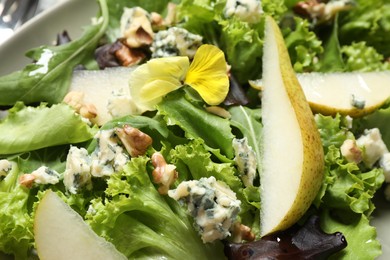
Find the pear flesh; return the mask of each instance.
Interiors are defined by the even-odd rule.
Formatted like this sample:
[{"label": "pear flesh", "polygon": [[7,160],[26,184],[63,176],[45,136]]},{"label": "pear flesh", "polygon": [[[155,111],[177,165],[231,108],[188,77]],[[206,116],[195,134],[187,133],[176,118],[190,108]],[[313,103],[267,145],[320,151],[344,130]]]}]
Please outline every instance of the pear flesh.
[{"label": "pear flesh", "polygon": [[[338,113],[344,115],[348,115],[352,117],[362,117],[375,111],[386,103],[390,98],[390,71],[375,71],[371,72],[338,72],[324,73],[320,72],[300,73],[295,73],[313,112],[320,113],[324,115],[335,115]],[[263,84],[262,79],[248,81],[252,87],[259,90],[263,89]]]},{"label": "pear flesh", "polygon": [[72,208],[59,198],[57,194],[50,190],[47,190],[37,208],[34,219],[34,238],[39,258],[43,260],[47,259],[66,260],[70,259],[75,260],[79,259],[82,260],[90,259],[99,260],[113,260],[128,259],[123,255],[113,245],[97,235]]},{"label": "pear flesh", "polygon": [[307,73],[297,74],[298,78],[313,111],[328,115],[334,115],[337,113],[354,117],[360,117],[370,113],[376,110],[386,102],[390,97],[390,71],[384,71],[382,72],[362,72],[330,73]]},{"label": "pear flesh", "polygon": [[[113,118],[108,109],[110,100],[116,93],[120,93],[124,96],[130,98],[129,81],[132,71],[136,68],[135,67],[123,67],[107,68],[103,70],[76,70],[73,74],[69,90],[70,91],[83,92],[83,99],[84,103],[94,105],[98,115],[90,121],[98,125],[102,125],[107,122],[113,119]],[[131,104],[124,103],[123,106],[123,115],[130,113],[133,109]],[[127,110],[126,107],[130,107]]]},{"label": "pear flesh", "polygon": [[261,236],[288,228],[299,220],[310,206],[319,190],[323,179],[324,155],[319,133],[314,120],[312,112],[293,70],[279,27],[271,17],[266,17],[263,65],[262,121],[263,125],[263,144],[262,169],[260,177],[261,211]]}]

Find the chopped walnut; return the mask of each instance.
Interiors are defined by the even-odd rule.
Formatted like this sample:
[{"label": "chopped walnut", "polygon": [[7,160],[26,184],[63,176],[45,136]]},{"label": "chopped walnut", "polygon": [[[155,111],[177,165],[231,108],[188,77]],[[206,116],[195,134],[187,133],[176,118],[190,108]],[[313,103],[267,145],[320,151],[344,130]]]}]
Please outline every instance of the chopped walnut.
[{"label": "chopped walnut", "polygon": [[64,97],[63,101],[73,108],[77,111],[79,111],[83,103],[84,95],[84,93],[79,91],[71,91]]},{"label": "chopped walnut", "polygon": [[124,43],[131,48],[137,48],[145,45],[149,45],[152,43],[154,34],[151,23],[148,16],[149,16],[148,12],[143,9],[139,7],[135,7],[133,8],[125,8],[124,14],[122,15],[121,22],[121,31],[122,35],[125,39]]},{"label": "chopped walnut", "polygon": [[347,0],[341,0],[328,2],[324,2],[319,0],[307,0],[305,1],[301,1],[297,3],[294,7],[294,12],[311,19],[315,22],[318,23],[326,22],[332,20],[336,15],[338,13],[342,11],[351,9],[354,5],[353,1]]},{"label": "chopped walnut", "polygon": [[119,49],[115,51],[115,57],[118,59],[122,66],[126,66],[126,67],[138,64],[146,57],[146,54],[140,50],[130,48],[125,45],[122,44],[120,48]]},{"label": "chopped walnut", "polygon": [[157,152],[156,152],[151,156],[152,163],[155,168],[152,173],[153,179],[153,180],[156,184],[160,184],[160,186],[158,190],[160,194],[167,194],[170,187],[175,181],[178,178],[178,174],[176,170],[176,166],[172,164],[167,164],[164,158],[161,153]]},{"label": "chopped walnut", "polygon": [[88,103],[83,105],[82,105],[79,111],[79,113],[82,117],[90,119],[95,118],[97,115],[97,111],[96,107],[92,104]]},{"label": "chopped walnut", "polygon": [[84,103],[83,98],[84,100],[84,94],[83,92],[75,91],[71,91],[65,96],[63,101],[75,109],[75,111],[83,117],[89,119],[95,118],[97,115],[97,110],[95,106],[93,104],[89,103]]},{"label": "chopped walnut", "polygon": [[19,177],[19,184],[22,186],[29,188],[31,188],[34,183],[34,181],[36,177],[32,174],[24,174]]},{"label": "chopped walnut", "polygon": [[250,242],[255,240],[255,236],[254,234],[249,227],[242,224],[238,222],[236,222],[232,227],[232,234],[233,242],[238,243],[242,243],[244,240]]},{"label": "chopped walnut", "polygon": [[361,162],[363,158],[363,154],[361,149],[357,146],[356,141],[351,139],[348,139],[344,141],[340,148],[341,154],[345,157],[348,162],[352,162],[359,163]]},{"label": "chopped walnut", "polygon": [[130,155],[130,156],[135,157],[145,154],[145,153],[148,148],[152,143],[152,138],[138,129],[132,127],[128,125],[124,125],[123,128],[117,128],[116,127],[115,132],[123,144]]}]

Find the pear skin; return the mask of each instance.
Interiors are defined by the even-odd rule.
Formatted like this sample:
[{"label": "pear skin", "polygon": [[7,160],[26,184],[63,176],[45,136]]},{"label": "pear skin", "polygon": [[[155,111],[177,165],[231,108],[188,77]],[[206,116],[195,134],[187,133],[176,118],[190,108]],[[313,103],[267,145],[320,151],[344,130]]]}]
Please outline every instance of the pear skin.
[{"label": "pear skin", "polygon": [[322,184],[324,167],[324,155],[319,132],[315,123],[313,114],[293,69],[280,29],[272,17],[267,16],[265,22],[265,32],[263,66],[262,118],[263,126],[263,139],[262,170],[260,175],[261,211],[261,236],[287,229],[299,220],[309,208],[316,196]]}]

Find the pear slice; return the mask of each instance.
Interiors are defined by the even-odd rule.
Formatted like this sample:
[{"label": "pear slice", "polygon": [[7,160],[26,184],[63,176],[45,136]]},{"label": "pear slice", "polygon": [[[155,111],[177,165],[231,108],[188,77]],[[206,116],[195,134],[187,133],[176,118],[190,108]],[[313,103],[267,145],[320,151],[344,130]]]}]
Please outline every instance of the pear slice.
[{"label": "pear slice", "polygon": [[83,220],[77,213],[64,202],[52,191],[48,190],[44,195],[36,210],[34,221],[34,236],[39,258],[43,260],[48,259],[66,260],[87,259],[101,259],[107,260],[128,259],[123,255],[113,245],[97,235]]},{"label": "pear slice", "polygon": [[[306,97],[313,111],[325,115],[334,115],[338,113],[344,115],[348,115],[352,117],[360,117],[373,112],[382,106],[390,97],[390,71],[382,71],[380,72],[346,72],[324,73],[317,72],[305,73],[297,73],[296,75],[302,87]],[[254,80],[249,82],[252,87],[259,90],[262,90],[262,79]]]},{"label": "pear slice", "polygon": [[370,113],[376,110],[384,104],[390,97],[390,71],[384,71],[382,72],[359,72],[337,73],[309,73],[297,74],[299,82],[300,82],[307,98],[313,111],[328,115],[334,115],[337,113],[354,117],[360,117]]},{"label": "pear slice", "polygon": [[293,70],[283,38],[279,28],[275,21],[270,17],[266,17],[264,46],[263,69],[262,115],[263,129],[263,146],[262,171],[260,176],[261,188],[261,236],[288,228],[299,220],[310,206],[319,190],[323,179],[324,155],[319,133],[314,120],[313,114]]},{"label": "pear slice", "polygon": [[[98,125],[102,125],[113,118],[109,111],[109,105],[110,99],[114,97],[115,93],[120,93],[130,99],[129,83],[128,83],[132,72],[136,66],[132,67],[121,67],[109,68],[102,70],[76,70],[73,74],[69,91],[83,92],[83,101],[87,104],[93,104],[97,111],[97,116],[91,119],[92,122]],[[124,101],[119,105],[121,110],[118,114],[121,116],[131,113],[135,110],[130,101],[128,102]]]}]

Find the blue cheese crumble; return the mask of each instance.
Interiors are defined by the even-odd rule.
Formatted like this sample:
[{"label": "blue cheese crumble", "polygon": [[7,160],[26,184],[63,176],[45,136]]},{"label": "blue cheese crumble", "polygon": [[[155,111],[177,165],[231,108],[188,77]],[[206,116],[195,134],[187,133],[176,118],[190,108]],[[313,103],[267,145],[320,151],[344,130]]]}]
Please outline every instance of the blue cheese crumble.
[{"label": "blue cheese crumble", "polygon": [[176,189],[168,191],[168,195],[175,200],[179,200],[187,204],[188,210],[195,220],[195,225],[204,243],[211,242],[223,239],[231,235],[229,231],[235,222],[240,209],[241,201],[236,198],[236,195],[224,182],[218,181],[213,176],[208,178],[202,178],[198,180],[185,181],[179,184]]},{"label": "blue cheese crumble", "polygon": [[386,153],[388,152],[386,145],[382,139],[381,134],[378,128],[375,128],[371,129],[367,129],[365,130],[363,135],[361,136],[356,140],[356,144],[363,150],[363,161],[367,167],[372,168],[375,163]]},{"label": "blue cheese crumble", "polygon": [[34,183],[39,184],[57,184],[60,180],[60,174],[56,171],[46,166],[42,166],[40,167],[31,173],[31,175],[35,177],[34,179]]},{"label": "blue cheese crumble", "polygon": [[141,114],[142,112],[137,106],[129,94],[127,93],[122,89],[120,89],[120,90],[112,92],[110,97],[108,98],[107,109],[108,112],[114,119],[128,115],[132,115]]},{"label": "blue cheese crumble", "polygon": [[202,43],[202,37],[198,35],[190,33],[185,29],[176,27],[172,27],[166,30],[162,30],[156,33],[151,47],[152,54],[152,58],[168,57],[173,56],[188,56],[191,60],[194,56],[196,51]]},{"label": "blue cheese crumble", "polygon": [[257,0],[227,0],[224,10],[224,14],[226,18],[232,17],[236,17],[242,21],[250,23],[255,23],[259,22],[263,13],[263,11],[261,1]]},{"label": "blue cheese crumble", "polygon": [[72,146],[69,151],[67,156],[66,165],[66,169],[64,173],[64,184],[67,189],[70,193],[76,194],[78,190],[82,187],[86,186],[88,188],[92,186],[91,179],[90,168],[91,170],[90,162],[90,158],[86,149],[84,148],[80,148]]},{"label": "blue cheese crumble", "polygon": [[257,164],[255,151],[254,153],[253,149],[249,145],[246,137],[241,139],[233,139],[233,146],[235,154],[235,161],[243,182],[246,187],[253,186],[253,182],[256,176]]},{"label": "blue cheese crumble", "polygon": [[95,150],[91,155],[91,174],[95,177],[99,177],[108,176],[115,172],[120,171],[124,168],[123,167],[130,159],[124,148],[120,145],[120,141],[116,134],[114,130],[101,130],[96,134],[94,138],[97,139],[97,146]]},{"label": "blue cheese crumble", "polygon": [[10,170],[11,172],[12,167],[12,163],[9,161],[5,159],[1,159],[3,160],[0,160],[0,177],[5,176],[7,175]]}]

